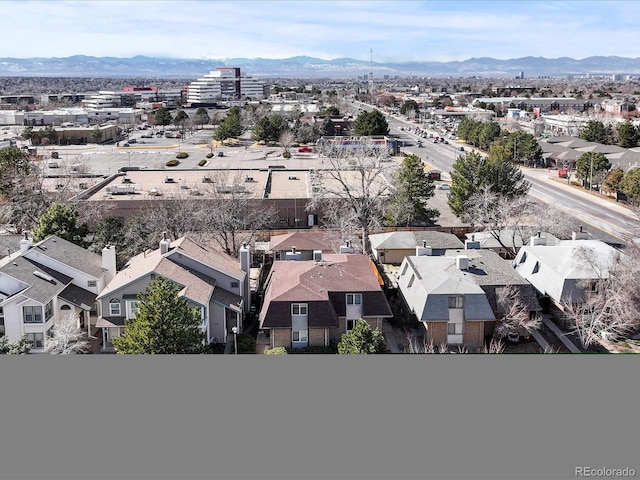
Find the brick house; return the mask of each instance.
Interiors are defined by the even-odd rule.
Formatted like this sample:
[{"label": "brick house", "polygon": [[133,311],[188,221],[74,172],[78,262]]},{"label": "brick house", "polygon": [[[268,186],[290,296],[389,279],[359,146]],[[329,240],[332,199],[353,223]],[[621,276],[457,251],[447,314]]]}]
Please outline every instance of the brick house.
[{"label": "brick house", "polygon": [[260,329],[268,331],[270,348],[285,347],[327,346],[339,342],[343,334],[353,328],[357,320],[363,318],[372,328],[382,331],[382,320],[392,316],[391,309],[381,288],[382,282],[371,259],[365,255],[349,253],[336,254],[325,254],[314,260],[295,260],[275,261],[266,280],[264,300],[259,316]]},{"label": "brick house", "polygon": [[423,255],[406,257],[401,265],[398,275],[398,286],[406,308],[415,319],[420,322],[426,331],[427,341],[431,341],[436,345],[443,343],[476,347],[483,345],[485,336],[493,333],[494,326],[501,313],[497,301],[502,289],[512,287],[516,289],[531,313],[540,310],[533,287],[496,253],[490,250],[467,249],[465,250],[447,250],[444,256]]}]

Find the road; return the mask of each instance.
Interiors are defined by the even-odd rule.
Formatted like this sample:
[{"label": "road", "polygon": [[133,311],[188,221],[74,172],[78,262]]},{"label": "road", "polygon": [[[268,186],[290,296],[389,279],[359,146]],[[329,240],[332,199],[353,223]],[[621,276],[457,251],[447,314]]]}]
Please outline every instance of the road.
[{"label": "road", "polygon": [[[575,219],[577,224],[583,224],[591,236],[611,244],[625,244],[630,237],[639,237],[640,233],[634,228],[634,215],[631,210],[622,205],[559,180],[553,177],[556,172],[543,169],[522,168],[525,178],[531,183],[530,195],[543,202],[553,205]],[[414,127],[418,124],[387,115],[387,121],[390,127],[390,133],[401,142],[406,142],[409,146],[402,147],[403,151],[417,155],[434,168],[443,171],[442,180],[450,181],[449,173],[458,155],[465,153],[458,150],[463,143],[449,140],[450,144],[435,143],[430,139],[424,139],[407,130],[407,127]],[[423,147],[417,147],[417,140],[422,140]]]}]

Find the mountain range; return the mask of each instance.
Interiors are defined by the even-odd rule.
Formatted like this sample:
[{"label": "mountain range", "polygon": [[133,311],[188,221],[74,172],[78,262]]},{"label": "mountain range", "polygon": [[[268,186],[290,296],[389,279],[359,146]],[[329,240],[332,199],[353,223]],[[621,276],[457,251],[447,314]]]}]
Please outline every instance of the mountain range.
[{"label": "mountain range", "polygon": [[366,75],[371,71],[378,80],[385,75],[392,77],[421,76],[446,77],[451,76],[512,77],[523,72],[528,79],[543,76],[559,77],[569,75],[608,75],[616,73],[630,75],[640,75],[640,58],[629,58],[613,56],[593,56],[578,60],[566,57],[556,58],[531,57],[503,60],[485,57],[449,62],[396,62],[380,63],[344,58],[328,60],[304,56],[300,56],[283,59],[250,58],[235,58],[220,60],[200,59],[157,58],[142,56],[127,58],[80,56],[59,58],[0,58],[0,76],[97,77],[134,77],[187,78],[198,77],[220,66],[240,66],[244,74],[259,77],[324,78],[347,78]]}]

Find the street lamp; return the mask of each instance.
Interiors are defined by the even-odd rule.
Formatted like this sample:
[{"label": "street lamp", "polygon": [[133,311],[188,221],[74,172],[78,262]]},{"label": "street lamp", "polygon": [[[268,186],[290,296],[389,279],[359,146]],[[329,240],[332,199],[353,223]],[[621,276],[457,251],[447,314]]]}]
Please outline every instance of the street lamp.
[{"label": "street lamp", "polygon": [[237,326],[233,326],[235,327],[232,327],[232,332],[234,336],[234,350],[236,356],[237,354],[237,336],[238,330]]}]

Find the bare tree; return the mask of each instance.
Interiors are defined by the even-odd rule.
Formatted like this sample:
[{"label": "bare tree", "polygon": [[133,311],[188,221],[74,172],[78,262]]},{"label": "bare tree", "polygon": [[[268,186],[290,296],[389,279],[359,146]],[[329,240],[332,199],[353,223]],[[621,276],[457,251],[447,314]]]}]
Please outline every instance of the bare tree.
[{"label": "bare tree", "polygon": [[89,344],[85,332],[79,328],[78,315],[71,313],[63,317],[63,318],[53,326],[53,336],[48,338],[46,342],[45,352],[54,355],[65,355],[83,353],[87,351]]},{"label": "bare tree", "polygon": [[579,282],[577,286],[584,291],[583,301],[575,302],[567,299],[563,303],[565,316],[573,326],[572,330],[581,341],[582,346],[586,348],[600,340],[618,340],[626,337],[640,329],[640,252],[637,245],[633,244],[628,247],[624,254],[617,254],[612,258],[598,261],[591,249],[583,247],[576,256],[576,262],[591,269],[594,273],[593,277]]},{"label": "bare tree", "polygon": [[476,229],[489,231],[499,244],[507,251],[510,258],[515,258],[520,245],[526,244],[530,238],[540,232],[548,232],[559,238],[564,239],[571,237],[571,232],[576,229],[575,221],[554,206],[543,203],[529,196],[510,198],[499,195],[486,189],[474,196],[466,203],[464,220],[473,225]]},{"label": "bare tree", "polygon": [[517,288],[512,286],[502,288],[497,297],[498,314],[499,318],[494,330],[494,337],[501,338],[507,337],[511,333],[515,333],[520,334],[533,332],[539,329],[541,324],[541,317],[537,314],[531,315],[527,304],[523,300],[521,294]]},{"label": "bare tree", "polygon": [[295,137],[294,133],[289,130],[285,130],[287,131],[282,132],[279,138],[279,142],[284,150],[285,153],[289,153],[289,149],[292,145],[294,143]]},{"label": "bare tree", "polygon": [[[345,228],[344,219],[351,219],[360,231],[363,252],[369,252],[368,236],[371,229],[380,226],[383,217],[384,203],[389,191],[391,174],[394,164],[388,161],[391,154],[386,146],[377,144],[367,137],[349,139],[349,145],[328,141],[320,142],[319,151],[326,159],[328,164],[326,169],[318,170],[317,173],[321,186],[309,203],[307,209],[328,212],[331,207],[333,213],[343,219],[342,224],[334,224],[328,226]],[[325,222],[333,220],[329,215]]]},{"label": "bare tree", "polygon": [[210,232],[215,240],[227,254],[237,256],[242,243],[252,243],[257,231],[266,228],[275,224],[277,220],[277,210],[273,207],[262,204],[260,199],[252,198],[252,183],[249,178],[245,178],[241,172],[215,171],[210,174],[208,183],[204,193],[207,197],[201,216],[204,223],[203,231]]}]

